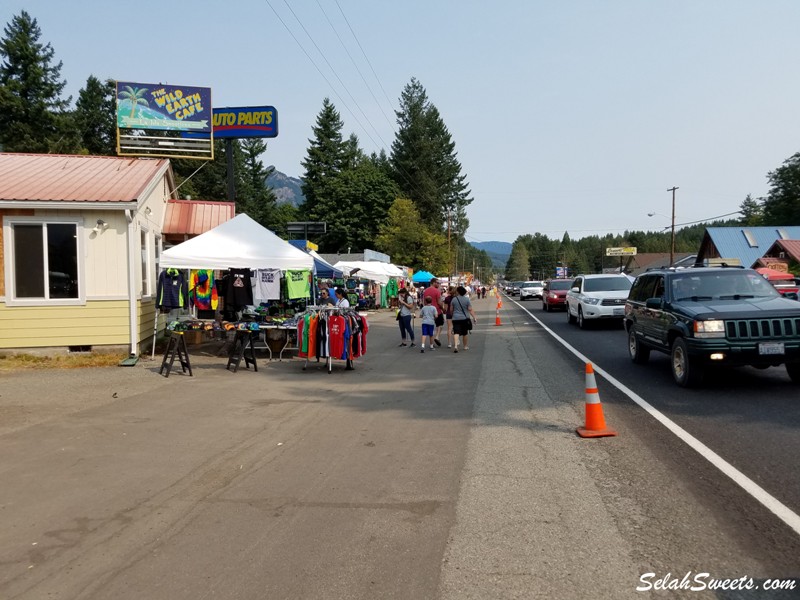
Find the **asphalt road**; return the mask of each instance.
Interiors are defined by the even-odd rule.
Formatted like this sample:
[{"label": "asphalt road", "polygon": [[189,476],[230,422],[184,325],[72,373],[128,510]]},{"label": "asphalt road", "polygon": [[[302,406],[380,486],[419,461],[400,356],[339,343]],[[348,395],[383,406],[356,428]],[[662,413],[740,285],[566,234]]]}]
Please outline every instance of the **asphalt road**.
[{"label": "asphalt road", "polygon": [[794,511],[800,515],[800,387],[792,383],[782,366],[761,370],[750,368],[710,370],[702,388],[680,389],[673,381],[667,355],[653,351],[648,365],[635,365],[629,358],[625,331],[615,323],[596,323],[586,331],[567,323],[566,312],[544,312],[538,301],[516,302],[517,307],[525,309],[563,339],[716,452]]},{"label": "asphalt road", "polygon": [[[494,299],[477,302],[480,320],[466,352],[397,348],[399,334],[391,313],[374,314],[370,321],[369,354],[350,372],[337,363],[331,374],[312,362],[305,371],[301,360],[260,362],[258,371],[226,372],[223,358],[191,349],[195,376],[158,376],[158,364],[142,361],[135,368],[10,374],[0,376],[0,426],[0,461],[0,598],[34,600],[44,598],[129,600],[307,598],[642,598],[635,589],[647,572],[658,578],[706,572],[717,578],[752,578],[755,583],[800,575],[800,537],[618,391],[598,379],[607,419],[620,436],[586,441],[574,435],[583,418],[584,366],[521,310],[506,302],[501,327],[495,327]],[[796,598],[759,590],[740,595],[683,591],[666,597],[717,598]]]}]

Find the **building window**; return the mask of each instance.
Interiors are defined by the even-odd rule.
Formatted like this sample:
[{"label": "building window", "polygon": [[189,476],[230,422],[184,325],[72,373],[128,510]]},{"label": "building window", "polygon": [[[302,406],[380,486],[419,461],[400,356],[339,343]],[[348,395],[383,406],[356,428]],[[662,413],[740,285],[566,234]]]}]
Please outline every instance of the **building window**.
[{"label": "building window", "polygon": [[150,261],[150,257],[148,241],[148,234],[147,230],[142,229],[140,235],[141,242],[140,246],[141,262],[141,293],[143,297],[152,295],[151,286]]},{"label": "building window", "polygon": [[78,233],[78,223],[74,222],[20,221],[8,219],[6,230],[10,238],[7,243],[7,251],[9,255],[10,275],[6,281],[11,284],[7,290],[9,298],[12,302],[18,300],[22,303],[37,304],[41,302],[68,303],[81,297]]}]

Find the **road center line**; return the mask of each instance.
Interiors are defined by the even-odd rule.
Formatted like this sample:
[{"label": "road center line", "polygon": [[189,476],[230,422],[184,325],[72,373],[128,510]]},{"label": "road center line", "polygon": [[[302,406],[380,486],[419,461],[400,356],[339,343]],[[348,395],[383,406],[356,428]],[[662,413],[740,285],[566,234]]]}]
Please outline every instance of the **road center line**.
[{"label": "road center line", "polygon": [[573,347],[518,302],[510,300],[526,313],[549,334],[584,363],[591,362],[595,372],[599,374],[611,384],[637,404],[685,443],[697,452],[785,523],[796,533],[800,536],[800,516],[785,505],[703,443],[655,408],[640,396],[630,389]]}]

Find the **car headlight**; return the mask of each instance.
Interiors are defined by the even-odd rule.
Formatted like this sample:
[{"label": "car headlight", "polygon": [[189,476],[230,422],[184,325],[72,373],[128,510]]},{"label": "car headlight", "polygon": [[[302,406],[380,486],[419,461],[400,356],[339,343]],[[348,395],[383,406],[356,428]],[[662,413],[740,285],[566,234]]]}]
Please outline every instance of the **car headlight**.
[{"label": "car headlight", "polygon": [[549,296],[552,299],[557,299],[558,297],[559,296],[555,293],[550,293]]},{"label": "car headlight", "polygon": [[586,304],[595,305],[599,304],[601,300],[600,298],[584,298],[583,300]]},{"label": "car headlight", "polygon": [[725,325],[723,320],[706,320],[704,321],[694,321],[694,335],[698,338],[721,338],[725,337]]}]

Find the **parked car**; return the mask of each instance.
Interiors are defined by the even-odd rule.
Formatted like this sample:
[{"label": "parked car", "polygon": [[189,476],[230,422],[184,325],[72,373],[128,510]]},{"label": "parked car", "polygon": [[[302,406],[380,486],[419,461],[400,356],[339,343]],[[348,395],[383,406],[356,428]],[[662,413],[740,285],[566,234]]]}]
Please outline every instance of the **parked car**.
[{"label": "parked car", "polygon": [[590,321],[603,320],[616,320],[623,323],[625,303],[632,283],[626,275],[604,274],[593,274],[591,275],[579,275],[574,279],[573,286],[566,294],[568,323],[573,323],[577,322],[582,329],[587,328]]},{"label": "parked car", "polygon": [[520,300],[542,298],[544,282],[542,281],[527,281],[521,283],[520,290]]},{"label": "parked car", "polygon": [[793,383],[800,383],[800,305],[797,301],[783,297],[756,271],[739,267],[696,268],[676,270],[662,269],[646,272],[636,279],[625,307],[625,326],[627,330],[629,354],[634,363],[645,364],[652,349],[668,354],[674,380],[679,386],[688,387],[699,385],[708,366],[738,366],[749,365],[759,368],[784,365]]},{"label": "parked car", "polygon": [[542,309],[548,312],[557,309],[566,309],[566,297],[567,293],[573,286],[573,279],[555,279],[545,282],[542,297]]}]

